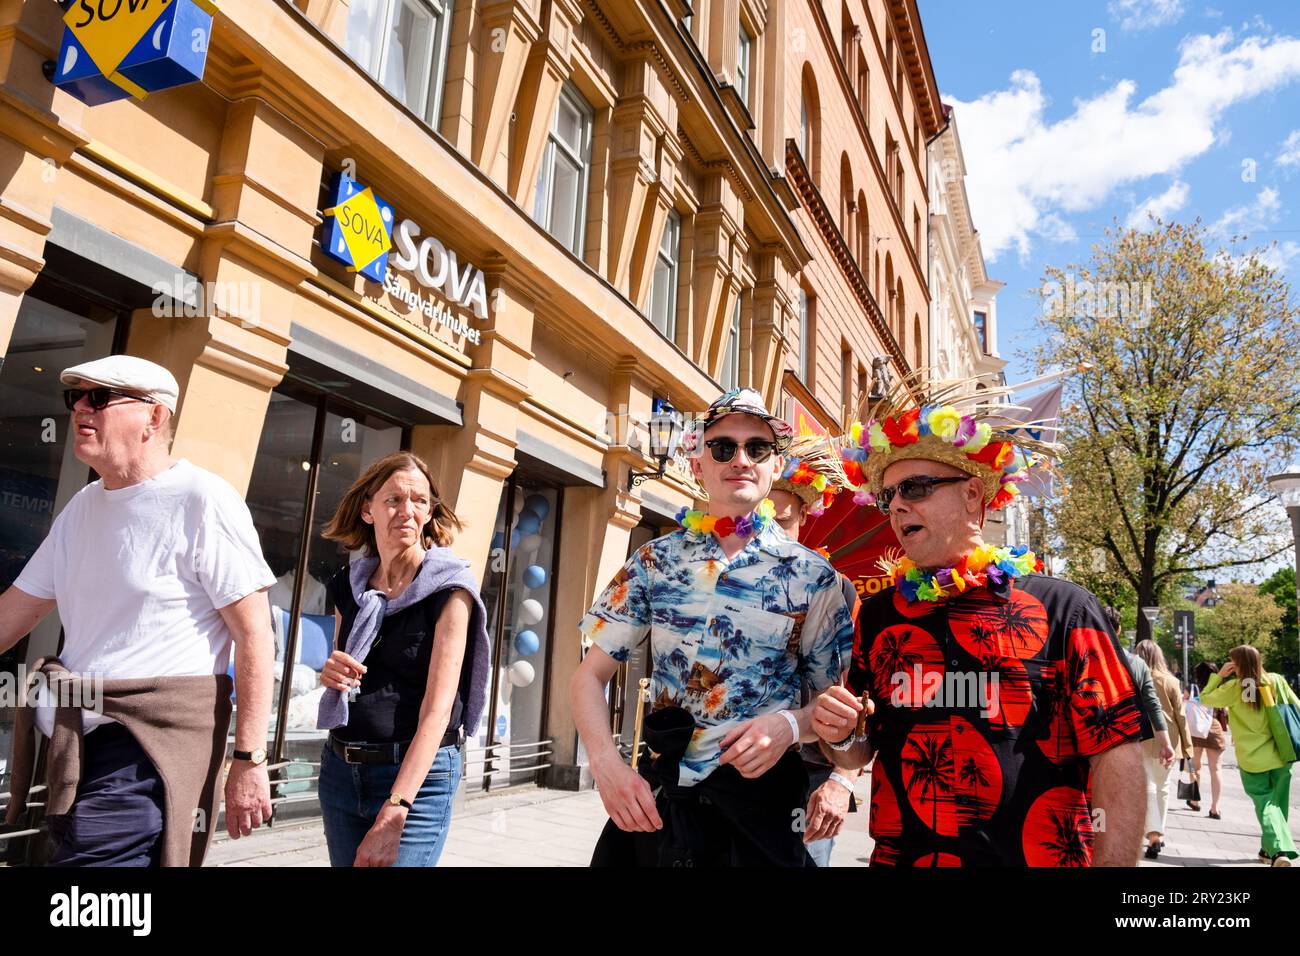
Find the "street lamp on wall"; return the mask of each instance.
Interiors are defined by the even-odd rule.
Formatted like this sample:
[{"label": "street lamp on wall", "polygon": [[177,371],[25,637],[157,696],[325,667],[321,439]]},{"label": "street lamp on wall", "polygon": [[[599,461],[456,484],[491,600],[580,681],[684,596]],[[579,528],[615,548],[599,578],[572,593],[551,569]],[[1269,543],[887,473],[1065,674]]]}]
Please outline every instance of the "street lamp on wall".
[{"label": "street lamp on wall", "polygon": [[[1278,495],[1286,509],[1292,525],[1293,539],[1296,551],[1296,581],[1298,617],[1297,624],[1300,629],[1300,463],[1293,463],[1283,472],[1268,477],[1267,482],[1271,490]],[[1298,647],[1297,664],[1300,668],[1300,647]]]},{"label": "street lamp on wall", "polygon": [[650,472],[629,472],[629,489],[637,487],[646,481],[659,478],[664,475],[667,464],[675,455],[682,433],[682,423],[680,415],[667,400],[655,399],[655,409],[649,423],[649,436],[651,456],[657,461],[657,470]]}]

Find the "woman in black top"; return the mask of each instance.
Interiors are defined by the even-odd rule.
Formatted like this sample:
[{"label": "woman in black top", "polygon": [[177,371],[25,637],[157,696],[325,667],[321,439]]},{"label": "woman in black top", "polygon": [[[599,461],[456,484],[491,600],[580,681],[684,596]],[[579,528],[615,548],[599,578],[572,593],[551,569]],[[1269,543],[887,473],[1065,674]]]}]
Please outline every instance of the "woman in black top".
[{"label": "woman in black top", "polygon": [[319,794],[332,866],[435,866],[447,833],[452,801],[461,775],[461,746],[467,701],[476,697],[473,643],[485,614],[466,565],[445,548],[461,523],[439,497],[424,461],[410,453],[397,453],[374,464],[348,491],[323,534],[354,552],[364,548],[367,554],[344,567],[327,585],[336,607],[336,647],[320,674],[324,687],[319,726],[332,730],[322,755]]}]

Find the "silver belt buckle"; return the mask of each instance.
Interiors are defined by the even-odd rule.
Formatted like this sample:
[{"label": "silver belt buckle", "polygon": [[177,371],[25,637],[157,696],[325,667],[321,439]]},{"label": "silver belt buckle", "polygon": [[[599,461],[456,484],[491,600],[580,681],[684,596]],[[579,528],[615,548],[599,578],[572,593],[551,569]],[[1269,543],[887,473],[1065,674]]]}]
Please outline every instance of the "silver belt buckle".
[{"label": "silver belt buckle", "polygon": [[350,764],[361,764],[360,755],[365,748],[355,745],[345,745],[344,752],[344,761]]}]

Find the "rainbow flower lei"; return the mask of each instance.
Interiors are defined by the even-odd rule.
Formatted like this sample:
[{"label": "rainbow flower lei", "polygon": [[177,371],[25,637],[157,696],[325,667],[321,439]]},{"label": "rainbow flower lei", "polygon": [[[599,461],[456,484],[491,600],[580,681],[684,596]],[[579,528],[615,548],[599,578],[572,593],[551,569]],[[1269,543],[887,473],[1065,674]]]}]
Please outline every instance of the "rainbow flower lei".
[{"label": "rainbow flower lei", "polygon": [[743,539],[758,535],[775,517],[775,504],[766,497],[752,513],[739,518],[719,517],[697,510],[680,509],[676,517],[679,525],[689,532],[697,534],[717,534],[720,538],[734,535]]},{"label": "rainbow flower lei", "polygon": [[898,590],[908,602],[925,601],[940,601],[973,588],[990,584],[997,586],[1005,582],[1042,569],[1042,562],[1026,546],[1002,547],[984,544],[965,556],[952,567],[941,569],[926,577],[911,559],[903,557],[893,564],[890,570],[895,578]]}]

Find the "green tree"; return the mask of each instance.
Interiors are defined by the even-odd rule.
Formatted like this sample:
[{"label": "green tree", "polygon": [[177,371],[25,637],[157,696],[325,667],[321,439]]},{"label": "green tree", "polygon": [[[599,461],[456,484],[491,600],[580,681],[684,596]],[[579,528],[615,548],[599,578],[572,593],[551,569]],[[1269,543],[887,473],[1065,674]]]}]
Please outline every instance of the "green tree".
[{"label": "green tree", "polygon": [[1300,667],[1297,631],[1296,576],[1294,567],[1287,567],[1276,572],[1260,586],[1260,593],[1271,597],[1282,609],[1282,621],[1275,633],[1275,641],[1272,655],[1264,661],[1265,669],[1288,675],[1300,674]]},{"label": "green tree", "polygon": [[[1093,251],[1089,265],[1046,269],[1037,359],[1040,367],[1091,365],[1091,369],[1066,381],[1060,439],[1069,448],[1060,465],[1064,489],[1050,513],[1071,577],[1117,603],[1129,596],[1138,607],[1163,604],[1184,578],[1227,567],[1252,565],[1282,553],[1273,501],[1263,491],[1268,470],[1300,446],[1300,377],[1294,374],[1293,356],[1300,350],[1300,322],[1288,283],[1254,253],[1241,257],[1208,250],[1206,227],[1155,221],[1149,231],[1113,228]],[[1139,640],[1150,635],[1146,619],[1138,614]]]},{"label": "green tree", "polygon": [[1256,585],[1229,582],[1218,586],[1219,600],[1214,607],[1201,610],[1197,615],[1196,644],[1203,658],[1221,663],[1226,660],[1230,649],[1246,643],[1256,647],[1267,661],[1276,648],[1276,632],[1282,622],[1283,610],[1271,596],[1262,593]]}]

